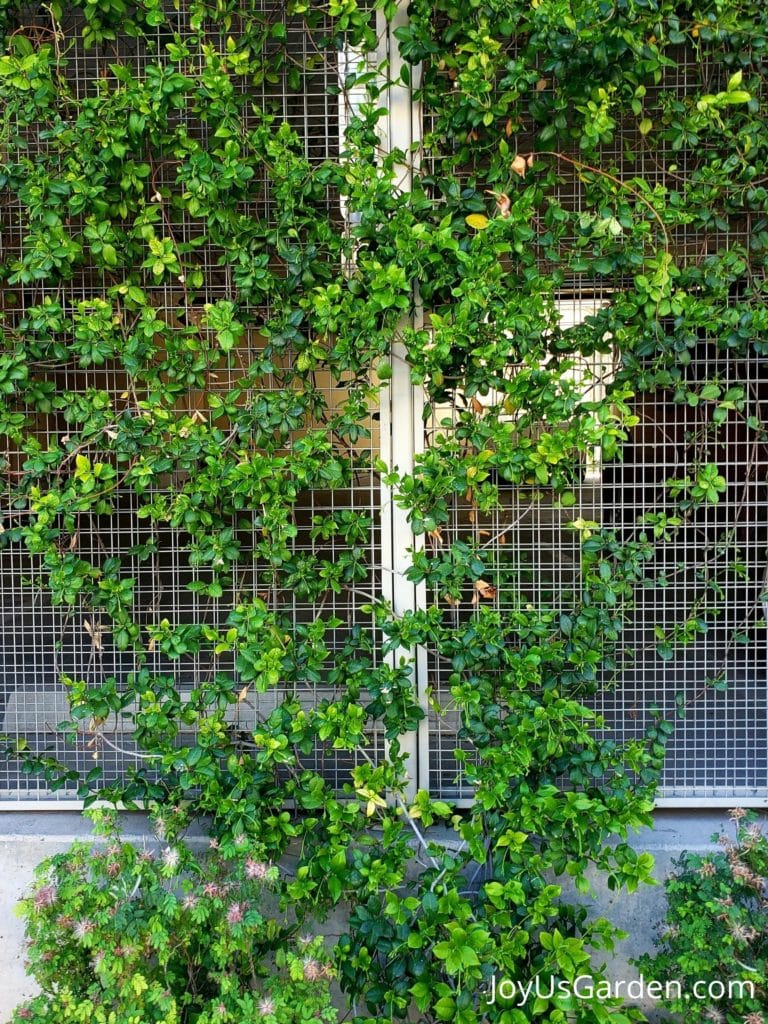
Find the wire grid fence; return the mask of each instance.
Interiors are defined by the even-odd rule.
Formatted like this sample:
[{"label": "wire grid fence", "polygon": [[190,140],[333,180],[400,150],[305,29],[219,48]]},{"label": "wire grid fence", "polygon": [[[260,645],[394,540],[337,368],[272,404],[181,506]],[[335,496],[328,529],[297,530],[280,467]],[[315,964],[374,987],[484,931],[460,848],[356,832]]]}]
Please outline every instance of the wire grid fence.
[{"label": "wire grid fence", "polygon": [[[502,488],[502,508],[482,518],[461,498],[455,502],[448,541],[470,535],[485,547],[498,587],[494,600],[502,609],[523,599],[556,606],[572,592],[578,576],[579,540],[567,523],[580,515],[632,535],[637,515],[664,502],[660,484],[706,454],[730,481],[718,506],[703,507],[659,557],[669,585],[639,591],[636,609],[625,631],[620,663],[594,702],[619,740],[642,736],[652,703],[673,715],[680,695],[689,708],[670,745],[662,793],[699,799],[710,796],[747,797],[766,792],[768,642],[762,621],[766,571],[766,447],[745,435],[741,421],[730,420],[714,435],[707,429],[706,408],[675,404],[663,391],[637,402],[641,422],[630,438],[621,463],[602,465],[598,457],[587,466],[571,509],[558,508],[543,488]],[[0,732],[21,737],[85,772],[97,762],[111,779],[133,762],[131,734],[105,728],[99,742],[85,723],[74,745],[67,745],[55,725],[70,713],[61,673],[95,683],[134,671],[133,657],[115,650],[104,622],[80,609],[52,608],[39,581],[39,565],[15,543],[0,550]],[[115,515],[82,526],[77,539],[82,558],[119,556],[124,574],[136,579],[136,602],[147,622],[219,622],[226,602],[206,599],[188,588],[199,576],[186,558],[184,533],[137,518],[137,496],[124,492]],[[312,161],[337,156],[345,109],[329,93],[349,55],[319,60],[300,25],[288,25],[289,51],[303,70],[300,89],[289,87],[286,75],[253,94],[253,101],[296,128]],[[306,493],[297,511],[297,551],[315,548],[307,530],[314,516],[346,507],[370,519],[369,565],[380,565],[382,554],[378,531],[380,491],[361,450],[361,467],[348,490]],[[431,711],[426,725],[428,757],[420,773],[436,797],[471,799],[453,751],[465,745],[455,715]],[[91,90],[103,64],[120,61],[141,77],[155,59],[156,46],[120,36],[113,45],[86,51],[77,42],[67,54],[67,74],[78,97]],[[765,370],[758,362],[723,358],[709,366],[705,338],[689,370],[692,379],[717,372],[724,389],[734,383],[745,389],[748,415],[764,420]],[[640,140],[620,129],[603,157],[623,175],[666,184],[671,153],[643,151],[637,164],[626,166],[626,155]],[[576,324],[595,311],[622,281],[567,280],[558,304],[564,328]],[[74,397],[95,387],[120,400],[126,381],[118,367],[59,367],[52,379],[57,389]],[[701,237],[678,230],[673,240],[678,258],[696,258],[744,239],[747,226],[735,215]],[[178,663],[155,656],[149,670],[172,677],[183,693],[227,664],[202,653]],[[725,595],[720,616],[702,618],[707,629],[691,644],[664,641],[663,658],[651,622],[660,625],[666,638],[706,601],[707,590]],[[225,254],[210,247],[196,251],[205,278],[200,303],[230,296],[233,287]],[[0,796],[7,801],[50,796],[43,783],[25,776],[13,762],[0,766]],[[226,391],[238,379],[262,341],[254,331],[206,389]],[[691,57],[681,52],[654,92],[680,94],[691,88],[698,72]],[[0,296],[6,321],[14,326],[24,310],[44,299],[45,289],[21,286]],[[561,165],[557,198],[575,212],[589,208],[578,172]],[[234,727],[246,729],[273,709],[288,690],[278,688],[239,708]],[[358,617],[358,600],[333,594],[326,608],[344,622],[331,641],[339,650]],[[428,681],[438,705],[451,705],[446,669],[434,652],[427,652]],[[91,275],[67,282],[63,300],[70,305],[104,291],[106,282]],[[307,761],[339,784],[350,766],[350,756],[339,752],[330,762],[320,750]],[[3,205],[4,246],[9,250],[21,247],[22,208]],[[62,436],[69,428],[60,415],[36,413],[36,429],[44,445]],[[153,288],[152,299],[160,317],[174,319],[182,296],[177,288]],[[244,212],[268,217],[271,204],[266,181],[255,184]],[[232,591],[251,595],[261,592],[257,563],[232,579]],[[295,594],[288,599],[295,622],[310,621],[318,610]],[[584,381],[600,387],[616,368],[595,363],[584,367]],[[174,165],[162,161],[153,170],[154,185],[175,187]],[[307,684],[298,695],[307,707],[332,694],[326,687]],[[425,433],[428,445],[443,419],[457,416],[455,407],[436,409]],[[41,6],[32,5],[20,14],[25,24],[47,28]],[[202,388],[180,398],[189,412],[207,409]],[[186,241],[199,234],[199,225],[190,218],[175,226]],[[371,409],[369,454],[378,452],[377,413]],[[339,396],[330,380],[317,380],[331,407]],[[246,550],[255,548],[258,537],[240,529],[237,537]],[[691,153],[674,153],[677,173],[685,175]],[[77,40],[77,26],[68,14],[63,25],[67,39]],[[520,153],[533,148],[533,134],[516,136]],[[184,35],[183,7],[176,12],[166,11]],[[371,737],[371,752],[380,753],[384,745],[379,735]],[[331,539],[325,556],[332,559],[342,553]],[[9,468],[18,470],[18,453],[6,452]],[[165,494],[174,481],[157,481],[156,493]],[[328,195],[329,209],[344,213],[336,197]],[[376,592],[375,572],[360,588]],[[724,692],[708,684],[722,678],[729,683]],[[466,611],[448,608],[446,615],[458,618]],[[193,126],[205,143],[206,125]]]},{"label": "wire grid fence", "polygon": [[[30,750],[44,752],[82,773],[100,765],[105,783],[124,776],[128,767],[141,765],[128,723],[82,723],[73,741],[56,728],[71,713],[62,675],[97,686],[114,676],[118,684],[137,668],[133,654],[115,649],[107,622],[79,606],[52,606],[41,580],[41,565],[20,543],[5,543],[0,550],[0,734],[25,739]],[[138,495],[125,488],[114,498],[115,513],[80,522],[74,540],[79,558],[99,564],[107,557],[120,558],[120,577],[135,579],[135,607],[141,625],[200,623],[222,626],[237,599],[269,596],[258,559],[246,557],[257,550],[261,531],[247,515],[231,524],[245,557],[233,570],[231,584],[220,599],[207,598],[189,587],[202,577],[191,561],[185,531],[140,516]],[[325,635],[330,651],[342,651],[354,626],[371,623],[358,609],[378,587],[380,484],[370,468],[379,451],[379,412],[370,406],[366,426],[369,435],[352,448],[350,484],[344,488],[301,493],[295,507],[295,553],[315,553],[332,562],[343,554],[344,541],[313,539],[310,531],[315,518],[347,508],[367,524],[367,577],[359,583],[360,593],[329,594],[321,607],[294,590],[276,597],[278,609],[297,623],[311,622],[320,614],[337,617],[343,624]],[[243,94],[243,122],[248,129],[253,107],[270,113],[296,130],[312,163],[338,157],[350,99],[338,93],[340,55],[334,51],[319,53],[299,19],[287,22],[286,64],[277,79],[256,88],[247,75],[233,80]],[[79,100],[93,93],[109,64],[121,63],[140,81],[156,63],[168,39],[165,34],[139,39],[123,36],[91,49],[83,48],[78,11],[70,8],[60,24],[66,41],[64,73]],[[190,310],[182,286],[144,287],[158,318],[179,329],[207,303],[234,296],[227,253],[207,244],[193,250],[205,282]],[[53,288],[20,285],[0,293],[3,323],[18,329],[29,309],[52,297],[68,315],[78,302],[105,294],[110,282],[90,268]],[[76,407],[77,398],[94,388],[106,393],[117,416],[132,400],[125,371],[117,363],[81,368],[71,363],[38,370],[37,376]],[[211,373],[204,387],[185,390],[178,399],[176,412],[208,417],[208,393],[229,391],[244,376],[265,341],[256,329],[249,329],[225,365]],[[155,651],[145,665],[149,672],[170,678],[183,699],[200,683],[233,669],[226,657],[204,651],[172,661]],[[332,687],[310,682],[280,686],[233,706],[231,728],[249,732],[290,693],[308,708],[335,694]],[[74,790],[49,791],[44,780],[26,774],[18,760],[0,762],[0,801],[72,800]],[[15,196],[5,196],[0,214],[6,260],[21,252],[24,209]],[[304,761],[339,789],[356,759],[351,753],[317,750]],[[63,412],[34,413],[33,431],[43,448],[61,441],[74,426]],[[241,204],[242,214],[269,219],[274,209],[266,178],[252,183],[248,200]],[[44,5],[33,4],[19,10],[18,21],[27,35],[48,38],[51,17]],[[14,522],[10,482],[20,473],[23,457],[12,446],[4,452],[6,489],[2,519],[7,526]],[[177,190],[175,160],[157,153],[149,188]],[[315,383],[331,415],[346,395],[327,373],[317,372]],[[182,40],[190,35],[186,5],[166,3],[167,22]],[[201,224],[175,213],[174,234],[182,243],[202,234]],[[169,474],[154,481],[141,503],[172,493],[182,481]],[[278,389],[279,381],[263,377],[244,397],[256,403],[260,392]],[[327,213],[343,228],[343,210],[337,195],[327,192]],[[186,125],[205,147],[208,126],[198,118]],[[383,752],[383,737],[373,729],[367,753],[378,757]],[[267,307],[247,309],[249,322],[261,323],[271,312]],[[27,155],[43,152],[47,143],[37,135],[28,139]],[[288,80],[295,68],[301,69],[299,82]],[[73,233],[83,229],[74,219],[68,226]],[[93,459],[100,455],[94,446],[84,452]]]},{"label": "wire grid fence", "polygon": [[[737,802],[764,799],[768,790],[768,634],[764,591],[768,590],[768,456],[764,432],[768,396],[768,367],[763,357],[740,358],[724,353],[703,332],[685,376],[689,384],[716,379],[723,395],[731,387],[742,389],[744,406],[714,429],[711,401],[691,406],[671,389],[638,394],[633,407],[641,422],[631,431],[620,462],[587,461],[571,507],[562,508],[545,488],[510,488],[500,481],[501,509],[483,517],[461,497],[455,500],[443,543],[470,537],[484,549],[498,609],[531,603],[567,611],[578,585],[579,535],[569,524],[579,518],[603,525],[629,541],[640,533],[638,518],[649,512],[675,511],[663,484],[713,462],[728,484],[717,505],[705,505],[690,515],[672,541],[662,545],[646,574],[659,582],[639,589],[619,644],[615,665],[602,671],[596,695],[583,694],[583,702],[603,716],[605,732],[619,742],[642,739],[651,722],[651,708],[675,722],[658,796],[694,804],[712,798]],[[473,794],[454,751],[472,751],[463,735],[459,716],[451,710],[450,665],[428,650],[426,683],[431,695],[426,763],[421,776],[436,796],[470,803]],[[603,146],[599,164],[622,180],[637,178],[675,190],[697,163],[695,150],[672,151],[670,143],[653,150],[638,134],[636,124],[618,125],[612,143]],[[680,226],[671,230],[671,247],[679,264],[700,262],[707,254],[749,243],[749,219],[739,212],[714,218],[706,231]],[[708,92],[725,87],[728,69],[681,47],[670,54],[676,62],[647,93],[648,108],[699,90],[704,73]],[[561,330],[578,326],[631,282],[618,276],[598,278],[567,274],[557,301]],[[592,209],[584,176],[566,160],[559,160],[553,197],[576,215]],[[583,367],[585,389],[609,386],[622,365],[619,355],[607,351]],[[435,408],[426,426],[425,444],[452,419],[455,424],[465,401],[457,391],[454,404]],[[535,133],[523,124],[513,139],[518,153],[535,152]],[[549,148],[580,158],[572,143],[555,139]],[[575,232],[560,241],[563,258],[578,242]],[[458,621],[472,611],[448,607],[445,618]],[[552,79],[543,75],[536,88],[544,94],[553,87]],[[553,269],[542,254],[541,270]],[[758,430],[747,427],[747,420],[761,424]]]}]

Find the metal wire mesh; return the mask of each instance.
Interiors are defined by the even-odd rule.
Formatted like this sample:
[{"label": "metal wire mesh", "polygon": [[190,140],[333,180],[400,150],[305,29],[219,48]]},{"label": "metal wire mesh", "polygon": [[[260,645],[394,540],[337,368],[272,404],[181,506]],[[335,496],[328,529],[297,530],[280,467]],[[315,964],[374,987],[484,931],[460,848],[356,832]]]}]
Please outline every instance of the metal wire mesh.
[{"label": "metal wire mesh", "polygon": [[[627,541],[640,537],[647,514],[676,513],[664,482],[696,473],[696,466],[712,462],[729,483],[717,504],[702,505],[658,548],[656,558],[646,566],[648,585],[639,588],[621,638],[614,666],[603,672],[596,695],[582,698],[604,717],[606,732],[617,741],[642,740],[655,709],[676,723],[666,759],[659,796],[697,801],[712,798],[746,799],[764,796],[768,779],[768,630],[765,623],[765,593],[768,588],[768,446],[746,427],[746,418],[765,419],[766,365],[759,359],[744,360],[723,356],[691,362],[691,380],[717,379],[723,394],[733,387],[743,390],[746,406],[713,431],[710,406],[676,402],[670,390],[639,397],[633,407],[641,422],[631,432],[620,460],[588,466],[569,508],[559,506],[545,488],[522,489],[500,486],[501,509],[482,517],[463,499],[456,500],[445,542],[469,536],[485,551],[489,577],[497,583],[493,603],[502,610],[529,602],[537,607],[568,608],[578,587],[581,536],[569,525],[578,518],[599,523]],[[435,696],[429,722],[429,783],[443,798],[471,799],[453,750],[468,750],[456,712],[434,710],[451,706],[449,677],[453,668],[431,654],[428,683]],[[560,311],[575,324],[600,304],[592,297],[564,302]],[[591,366],[584,380],[609,381],[613,372],[609,365]],[[457,608],[445,612],[458,623],[468,612]]]},{"label": "metal wire mesh", "polygon": [[[768,446],[745,435],[740,423],[750,415],[763,422],[768,383],[762,362],[710,354],[704,337],[688,371],[692,379],[717,376],[723,390],[735,385],[745,392],[744,416],[709,431],[706,406],[692,407],[663,392],[637,400],[640,422],[628,441],[622,461],[604,465],[597,452],[587,464],[571,508],[558,507],[544,488],[501,487],[501,508],[483,517],[457,497],[444,542],[469,536],[482,545],[499,585],[493,601],[502,609],[526,600],[557,606],[578,585],[579,537],[567,524],[580,515],[631,537],[643,512],[664,504],[663,481],[704,460],[717,463],[729,486],[717,506],[703,507],[686,523],[651,568],[664,584],[642,589],[625,632],[620,661],[594,702],[618,740],[642,736],[653,703],[669,716],[686,703],[669,751],[661,792],[671,796],[744,798],[765,793],[768,776],[768,647],[762,594],[768,584],[766,489]],[[115,649],[104,621],[78,607],[51,606],[40,578],[40,565],[16,542],[0,549],[0,733],[26,738],[33,749],[45,749],[83,771],[100,763],[107,779],[119,776],[133,760],[131,734],[116,727],[97,742],[86,721],[71,745],[55,726],[70,713],[62,673],[94,684],[135,670],[132,657]],[[145,621],[220,623],[227,601],[205,598],[189,587],[201,574],[187,559],[185,533],[137,518],[137,496],[125,490],[114,515],[95,518],[78,530],[77,543],[83,559],[119,556],[124,576],[136,579],[136,602]],[[288,25],[288,51],[302,75],[299,89],[288,84],[288,72],[257,90],[241,82],[251,101],[297,130],[312,161],[336,157],[346,115],[343,103],[328,92],[356,55],[318,57],[299,23]],[[379,483],[367,466],[379,447],[377,412],[369,410],[370,439],[359,447],[360,467],[345,490],[306,492],[297,506],[296,553],[319,551],[309,532],[314,517],[348,508],[369,522],[368,577],[359,583],[359,594],[331,595],[323,610],[343,620],[330,642],[341,651],[355,623],[368,625],[358,606],[380,588]],[[141,41],[122,36],[109,46],[86,51],[78,41],[67,52],[66,74],[77,97],[93,95],[104,63],[120,61],[138,78],[146,74],[164,40]],[[471,799],[453,752],[464,745],[456,715],[433,708],[425,725],[427,757],[420,774],[437,797]],[[622,177],[641,176],[650,184],[671,184],[669,165],[685,176],[691,153],[643,150],[630,167],[626,153],[638,150],[638,138],[619,128],[603,160]],[[127,382],[118,366],[62,367],[41,378],[73,402],[89,389],[103,390],[118,407]],[[602,282],[577,278],[566,281],[558,302],[563,327],[580,323],[622,286],[621,279]],[[205,391],[227,391],[242,375],[263,340],[255,329],[203,389],[187,390],[178,407],[205,414]],[[693,259],[744,240],[749,226],[735,214],[702,237],[677,228],[673,240],[679,260]],[[183,694],[227,665],[205,650],[178,663],[155,654],[150,670],[173,677]],[[205,281],[199,302],[213,302],[232,293],[232,278],[226,252],[208,245],[194,251]],[[648,104],[695,89],[700,66],[683,51],[657,87],[649,89]],[[18,763],[0,764],[0,800],[49,797],[45,784],[22,774]],[[45,300],[45,288],[21,286],[0,293],[4,320],[17,328],[28,308]],[[562,166],[555,196],[576,213],[590,207],[584,179],[575,169]],[[1,207],[5,256],[21,251],[25,209],[14,199]],[[69,310],[107,288],[104,278],[76,275],[56,294]],[[280,687],[239,707],[232,726],[246,730],[288,692]],[[450,706],[448,670],[435,652],[427,651],[426,668],[435,706]],[[35,429],[44,447],[71,428],[61,413],[35,413]],[[234,573],[228,593],[259,595],[265,585],[256,562]],[[320,749],[306,761],[339,785],[350,767],[348,754],[328,758]],[[695,644],[687,642],[684,627],[707,593],[718,594],[721,614],[702,617]],[[178,288],[153,288],[152,303],[159,317],[172,323],[181,304]],[[255,181],[243,213],[268,218],[273,208],[267,181]],[[584,386],[599,390],[616,370],[607,356],[582,367]],[[284,604],[296,622],[312,621],[318,608],[295,590]],[[175,170],[162,156],[152,172],[155,187],[175,188]],[[433,410],[424,441],[429,446],[442,421],[457,416],[456,406]],[[328,687],[306,683],[298,696],[309,707],[332,694]],[[242,549],[253,552],[258,542],[257,528],[234,524]],[[31,5],[19,13],[25,24],[47,30],[41,6]],[[316,382],[330,408],[343,397],[329,377]],[[188,216],[175,226],[182,240],[193,240],[201,226]],[[533,148],[534,135],[523,127],[515,140],[520,153]],[[20,470],[20,454],[11,448],[5,453],[10,478]],[[324,544],[323,556],[332,561],[343,552],[334,537]],[[183,11],[166,10],[180,36],[186,32]],[[15,512],[6,493],[3,516],[5,529],[13,524]],[[327,207],[341,222],[346,210],[329,194]],[[155,493],[166,494],[175,481],[156,480]],[[204,144],[208,127],[198,121],[192,128]],[[30,154],[46,143],[35,136],[27,141]],[[77,25],[64,22],[67,37],[77,41]],[[459,621],[468,611],[456,607],[445,612]],[[371,750],[380,753],[384,743],[372,735]],[[541,80],[543,94],[553,83]],[[565,237],[563,251],[576,240]]]},{"label": "metal wire mesh", "polygon": [[[526,600],[557,609],[567,607],[578,581],[579,535],[567,525],[580,517],[615,531],[620,539],[630,540],[649,527],[637,521],[647,513],[674,512],[664,481],[696,474],[698,466],[715,464],[728,483],[717,504],[706,504],[691,514],[647,568],[649,584],[639,590],[621,639],[617,664],[603,672],[596,695],[582,699],[604,717],[606,733],[619,742],[643,738],[653,707],[675,723],[661,782],[660,797],[695,803],[712,799],[738,801],[764,799],[768,785],[768,640],[764,594],[768,580],[768,517],[766,513],[768,460],[764,431],[768,383],[765,359],[755,354],[747,358],[728,354],[703,330],[679,388],[639,394],[633,404],[641,422],[631,431],[622,459],[603,464],[598,452],[582,476],[572,507],[560,508],[546,488],[500,488],[501,510],[483,518],[462,499],[455,500],[444,542],[471,535],[486,552],[488,572],[497,583],[493,604],[500,608]],[[472,794],[453,751],[469,749],[457,714],[451,711],[450,666],[429,651],[427,687],[433,697],[429,718],[428,758],[421,775],[436,795],[470,802]],[[679,189],[701,157],[693,148],[674,149],[666,140],[652,147],[639,136],[635,120],[617,126],[611,143],[602,145],[596,163],[621,181],[642,179],[650,186]],[[681,47],[669,50],[673,63],[646,92],[649,111],[697,92],[726,88],[727,68],[709,55]],[[749,245],[749,216],[737,211],[713,217],[706,230],[682,225],[671,228],[669,242],[678,265],[700,264],[708,254]],[[566,271],[557,302],[562,328],[578,324],[633,281],[616,274],[598,278]],[[550,195],[573,215],[570,224],[594,210],[590,175],[576,165],[549,155],[559,178]],[[722,397],[731,387],[743,394],[743,407],[714,428],[711,402],[689,402],[684,393],[706,380],[716,380]],[[622,362],[616,352],[584,374],[597,391],[611,383]],[[425,430],[428,446],[447,419],[456,422],[463,402],[459,393],[456,404],[435,410]],[[523,155],[536,150],[536,126],[522,118],[513,135],[514,148]],[[579,245],[575,229],[558,242],[565,265]],[[546,148],[580,158],[570,139],[557,137]],[[535,87],[544,97],[556,86],[551,76],[542,78]],[[439,175],[440,158],[426,153],[427,172]],[[471,612],[447,609],[446,618],[458,620]],[[545,273],[555,267],[543,254],[538,263]],[[482,179],[482,168],[468,167],[466,173]],[[436,126],[427,113],[426,134]]]},{"label": "metal wire mesh", "polygon": [[[41,577],[41,563],[18,542],[7,542],[20,513],[12,506],[12,484],[21,472],[22,457],[12,444],[4,453],[7,487],[1,512],[6,542],[0,550],[0,734],[25,739],[30,750],[46,753],[83,773],[98,765],[105,783],[122,776],[137,760],[130,725],[113,718],[95,728],[86,720],[69,739],[56,726],[71,715],[63,675],[96,687],[113,676],[117,683],[139,668],[132,653],[116,650],[108,622],[80,605],[53,605]],[[189,558],[189,538],[184,530],[140,516],[138,496],[126,487],[114,499],[114,514],[83,518],[71,543],[80,558],[100,565],[107,557],[120,558],[120,578],[133,579],[137,619],[145,628],[166,618],[170,624],[205,623],[221,627],[236,600],[268,594],[271,580],[254,554],[261,536],[252,515],[232,520],[233,535],[245,556],[235,567],[221,598],[210,598],[189,587],[206,576]],[[280,612],[299,624],[313,621],[319,614],[335,616],[343,624],[326,634],[326,643],[334,653],[343,649],[354,626],[371,623],[358,609],[379,586],[375,572],[380,560],[379,481],[369,468],[378,453],[378,411],[369,406],[361,440],[347,452],[352,468],[346,488],[306,491],[296,500],[294,550],[334,562],[343,554],[346,545],[333,535],[326,541],[311,534],[315,519],[346,509],[356,515],[367,531],[360,589],[328,594],[322,605],[296,588],[277,597]],[[242,94],[243,129],[255,127],[257,110],[267,111],[296,130],[312,163],[338,157],[350,97],[338,94],[340,56],[333,49],[320,54],[298,18],[287,22],[286,62],[281,72],[257,88],[247,75],[233,81]],[[168,40],[165,34],[138,39],[119,35],[115,41],[86,50],[81,39],[79,13],[70,8],[61,25],[67,43],[64,72],[77,99],[94,95],[109,64],[120,63],[138,80],[145,79]],[[37,370],[39,381],[67,399],[69,411],[33,412],[33,432],[44,450],[77,428],[77,398],[95,389],[103,392],[117,414],[132,400],[125,372],[116,361],[83,369],[71,363]],[[80,302],[107,292],[108,280],[89,269],[50,289],[38,284],[7,288],[0,295],[1,314],[9,328],[21,329],[30,309],[52,298],[68,316]],[[257,328],[248,331],[225,364],[210,373],[203,387],[181,389],[175,412],[208,419],[208,394],[235,388],[265,343]],[[146,666],[151,673],[168,676],[185,700],[194,687],[233,667],[206,647],[177,661],[153,652]],[[291,690],[306,708],[334,695],[332,687],[311,681],[250,696],[231,710],[232,728],[251,731]],[[233,295],[232,270],[225,251],[207,243],[193,250],[204,281],[187,316],[196,316],[197,306]],[[18,760],[0,763],[0,801],[73,799],[71,788],[51,794],[43,780],[26,774]],[[8,260],[22,252],[25,211],[15,195],[8,194],[1,210],[4,256]],[[158,318],[180,330],[179,311],[187,305],[180,285],[145,288]],[[316,750],[305,761],[338,787],[347,779],[354,755]],[[266,179],[253,181],[241,213],[270,221],[275,206]],[[151,187],[177,190],[175,161],[153,153]],[[318,370],[314,384],[331,416],[347,394],[328,374]],[[18,18],[28,35],[50,31],[50,15],[41,4],[20,9]],[[165,15],[180,40],[191,38],[185,4],[166,4]],[[171,474],[155,479],[141,503],[173,493],[184,481]],[[175,214],[174,234],[188,243],[201,233],[201,225],[192,216]],[[208,125],[180,108],[177,116],[206,146]],[[261,393],[280,388],[280,382],[263,376],[241,399],[253,404]],[[327,193],[327,215],[342,227],[344,213],[337,195]],[[249,322],[259,324],[270,314],[268,306],[247,308]],[[37,134],[27,140],[29,155],[45,151],[46,141]],[[381,754],[384,739],[375,731],[370,737],[370,754]],[[82,449],[90,458],[98,458],[98,444]],[[76,233],[84,225],[72,222],[68,228]]]}]

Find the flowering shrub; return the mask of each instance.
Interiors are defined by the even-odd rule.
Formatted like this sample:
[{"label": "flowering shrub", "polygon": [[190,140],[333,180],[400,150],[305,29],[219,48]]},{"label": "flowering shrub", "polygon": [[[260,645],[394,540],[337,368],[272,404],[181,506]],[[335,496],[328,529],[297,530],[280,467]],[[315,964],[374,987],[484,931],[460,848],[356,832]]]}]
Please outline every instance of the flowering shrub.
[{"label": "flowering shrub", "polygon": [[[677,870],[666,882],[667,903],[666,928],[659,941],[656,956],[643,956],[638,962],[646,977],[665,982],[680,982],[681,997],[671,999],[665,1004],[672,1012],[683,1013],[686,1024],[767,1024],[768,1013],[768,838],[753,814],[738,810],[731,813],[737,824],[735,841],[724,835],[716,836],[723,851],[704,855],[687,852],[677,862]],[[692,1000],[690,995],[696,982],[713,983],[718,993],[722,982],[724,997],[712,1003]]]},{"label": "flowering shrub", "polygon": [[20,905],[27,926],[29,969],[43,992],[15,1012],[13,1021],[77,1021],[90,1024],[222,1024],[261,1020],[268,1024],[296,1024],[307,1021],[333,1023],[338,1016],[330,1004],[329,981],[333,974],[320,938],[295,936],[299,925],[271,912],[280,873],[245,836],[220,845],[216,840],[199,856],[181,837],[186,817],[178,810],[156,820],[157,847],[140,849],[122,840],[113,814],[92,810],[97,832],[104,836],[103,844],[78,843],[66,852],[47,859],[38,868],[35,890]]}]

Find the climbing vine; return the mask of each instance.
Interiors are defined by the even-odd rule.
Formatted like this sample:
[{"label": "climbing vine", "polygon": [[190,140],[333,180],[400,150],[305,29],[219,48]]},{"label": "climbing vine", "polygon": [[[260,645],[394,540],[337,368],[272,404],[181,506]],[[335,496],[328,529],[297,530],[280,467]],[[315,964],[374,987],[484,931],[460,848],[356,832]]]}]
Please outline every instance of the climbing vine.
[{"label": "climbing vine", "polygon": [[[359,1020],[608,1022],[642,1020],[638,1010],[557,992],[524,1006],[488,1001],[493,978],[598,976],[620,933],[580,906],[597,870],[614,889],[648,882],[653,864],[626,841],[649,817],[673,717],[728,680],[724,668],[663,707],[640,707],[635,739],[617,739],[593,699],[619,683],[630,658],[624,632],[644,591],[675,586],[687,571],[674,546],[692,530],[702,551],[686,616],[653,627],[650,654],[661,665],[708,633],[730,650],[762,627],[758,580],[746,552],[764,527],[746,517],[763,499],[755,471],[765,451],[765,276],[768,137],[763,123],[767,16],[757,2],[413,0],[394,36],[405,64],[397,74],[381,56],[396,4],[343,0],[275,5],[212,0],[26,4],[0,3],[6,47],[0,60],[2,225],[0,391],[6,494],[0,540],[53,636],[52,682],[67,694],[66,720],[8,748],[25,773],[85,798],[169,808],[206,823],[217,843],[255,843],[266,863],[292,862],[274,883],[297,925],[348,903],[349,929],[337,943],[339,977]],[[427,714],[456,719],[455,770],[474,802],[464,810],[413,789],[408,742]],[[387,402],[400,351],[425,399],[426,444],[409,472],[381,460],[378,409]],[[428,596],[413,609],[395,614],[381,571],[381,508],[394,501],[414,533],[406,579]],[[543,508],[573,553],[562,585],[522,563],[513,520],[520,508]],[[661,441],[676,452],[634,483],[635,507],[617,504],[654,406],[675,407],[678,435]],[[424,134],[407,153],[385,146],[389,95],[407,87],[422,115]],[[727,445],[752,452],[744,480],[726,477]],[[747,616],[734,624],[722,610],[735,585],[749,595]],[[563,317],[563,297],[590,295],[592,307],[573,325]],[[600,517],[584,498],[599,474],[610,516]],[[425,700],[413,681],[418,649],[433,673]]]}]

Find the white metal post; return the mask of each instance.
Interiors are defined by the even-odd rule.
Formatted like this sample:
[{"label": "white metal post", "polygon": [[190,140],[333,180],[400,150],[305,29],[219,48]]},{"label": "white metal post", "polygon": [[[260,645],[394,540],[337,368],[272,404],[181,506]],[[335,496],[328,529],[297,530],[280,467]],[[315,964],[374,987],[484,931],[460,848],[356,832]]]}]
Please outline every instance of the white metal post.
[{"label": "white metal post", "polygon": [[[387,395],[383,396],[381,411],[381,457],[390,468],[406,474],[413,471],[415,454],[423,449],[422,411],[423,407],[423,391],[412,385],[404,343],[398,337],[391,348],[392,374]],[[382,146],[387,151],[402,150],[405,156],[398,168],[396,186],[399,194],[407,195],[412,188],[414,165],[413,144],[420,139],[420,112],[413,99],[412,88],[401,80],[402,59],[394,32],[407,23],[407,3],[400,0],[396,14],[388,24],[381,17],[378,24],[382,53],[388,60],[389,87],[387,93],[388,112]],[[381,562],[383,593],[397,616],[417,608],[424,599],[424,587],[414,585],[405,575],[412,560],[408,552],[416,542],[406,512],[394,504],[392,488],[383,483],[381,498],[382,557]],[[424,749],[422,745],[427,734],[425,720],[418,734],[409,733],[401,738],[401,747],[407,758],[409,777],[406,796],[412,799],[419,785]],[[390,664],[397,665],[403,657],[410,660],[414,688],[423,707],[425,703],[425,654],[423,650],[398,649],[390,657]],[[411,326],[408,319],[402,326]]]}]

